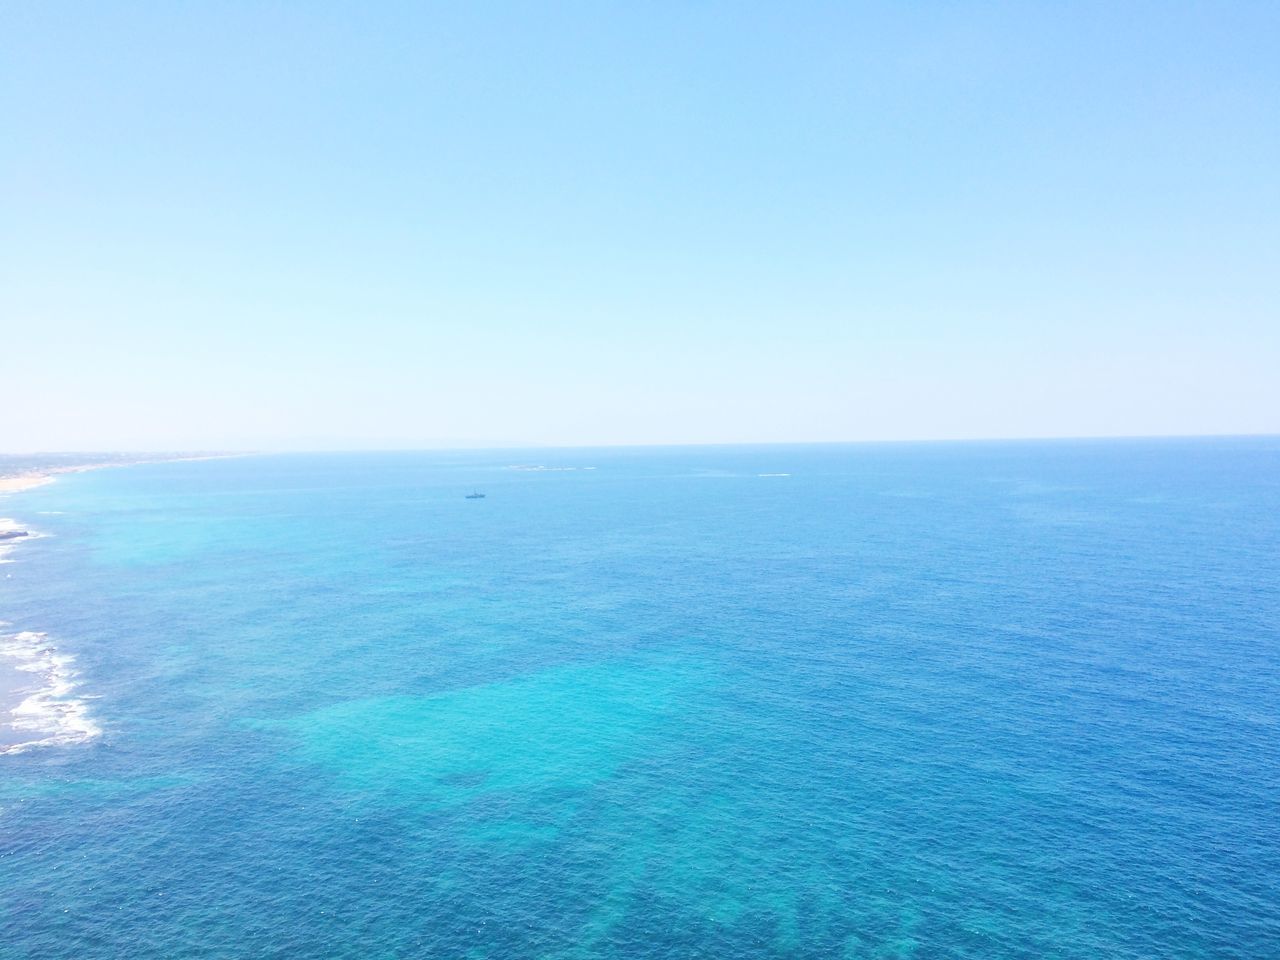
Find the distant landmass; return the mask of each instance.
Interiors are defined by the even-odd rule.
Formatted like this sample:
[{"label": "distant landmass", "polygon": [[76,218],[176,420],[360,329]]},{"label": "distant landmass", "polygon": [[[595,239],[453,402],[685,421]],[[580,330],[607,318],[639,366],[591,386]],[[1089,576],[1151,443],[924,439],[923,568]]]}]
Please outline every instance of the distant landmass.
[{"label": "distant landmass", "polygon": [[243,455],[239,452],[188,451],[165,453],[88,452],[58,452],[23,454],[0,454],[0,493],[11,493],[52,482],[56,475],[112,467],[119,467],[145,463],[211,459]]}]

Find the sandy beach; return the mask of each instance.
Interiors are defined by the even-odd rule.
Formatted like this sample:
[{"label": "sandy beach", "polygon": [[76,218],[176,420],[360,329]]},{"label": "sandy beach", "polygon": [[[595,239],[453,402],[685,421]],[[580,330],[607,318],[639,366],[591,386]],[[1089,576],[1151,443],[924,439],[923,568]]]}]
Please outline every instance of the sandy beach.
[{"label": "sandy beach", "polygon": [[0,477],[0,494],[15,493],[53,482],[54,477],[45,473],[34,473],[32,474],[23,474],[12,476]]},{"label": "sandy beach", "polygon": [[141,459],[135,459],[112,461],[89,462],[74,464],[56,464],[42,465],[16,472],[0,475],[0,494],[10,494],[24,491],[53,483],[58,475],[83,472],[113,467],[128,466],[146,462],[159,462],[170,459],[189,459],[187,458],[160,458],[156,461]]},{"label": "sandy beach", "polygon": [[[216,453],[212,454],[134,455],[122,455],[115,459],[105,460],[89,460],[79,463],[60,463],[52,462],[6,473],[0,463],[0,495],[16,493],[42,486],[54,482],[58,475],[71,474],[103,469],[132,466],[149,463],[186,462],[229,458],[247,455],[243,453]],[[40,456],[33,456],[31,460],[38,460]]]}]

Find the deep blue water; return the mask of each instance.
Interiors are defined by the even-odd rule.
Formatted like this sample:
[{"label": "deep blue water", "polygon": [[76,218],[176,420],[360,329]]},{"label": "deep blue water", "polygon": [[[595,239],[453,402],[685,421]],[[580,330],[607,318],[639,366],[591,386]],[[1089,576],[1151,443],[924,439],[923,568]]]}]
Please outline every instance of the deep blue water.
[{"label": "deep blue water", "polygon": [[[0,510],[51,535],[19,547],[0,571],[0,617],[72,654],[99,738],[0,757],[0,958],[356,957],[1276,958],[1280,948],[1280,439],[285,456],[143,466],[76,475],[0,503]],[[516,471],[519,463],[595,470]]]}]

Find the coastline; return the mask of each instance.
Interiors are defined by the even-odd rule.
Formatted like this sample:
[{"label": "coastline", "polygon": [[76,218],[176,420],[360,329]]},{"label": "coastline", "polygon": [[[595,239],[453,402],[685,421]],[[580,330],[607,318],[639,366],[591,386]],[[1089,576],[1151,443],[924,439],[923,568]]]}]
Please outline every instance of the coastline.
[{"label": "coastline", "polygon": [[[0,756],[23,753],[37,747],[75,744],[91,741],[102,733],[89,714],[86,699],[77,695],[78,675],[73,667],[74,657],[59,649],[45,633],[18,629],[8,621],[0,621]],[[8,555],[18,546],[44,535],[11,518],[0,517],[0,534],[18,534],[7,539],[0,539],[0,564],[13,563]],[[0,491],[9,494],[52,482],[53,478],[46,476],[9,477]]]},{"label": "coastline", "polygon": [[0,756],[21,753],[36,747],[66,745],[89,742],[101,735],[101,730],[90,715],[85,697],[75,695],[79,686],[78,675],[72,666],[74,657],[59,651],[42,632],[23,631],[18,633],[0,635],[0,657],[5,658],[0,668],[0,692],[10,718],[0,723]]},{"label": "coastline", "polygon": [[[19,754],[38,747],[61,746],[91,742],[103,733],[90,714],[86,696],[79,694],[80,681],[73,656],[60,648],[47,634],[0,620],[0,756]],[[0,476],[0,503],[7,502],[9,496],[53,483],[60,475],[152,463],[220,459],[244,454],[212,454],[122,458],[114,460],[87,460],[81,463],[38,463]],[[12,518],[0,517],[0,565],[14,562],[8,555],[20,545],[45,535]]]},{"label": "coastline", "polygon": [[154,463],[187,462],[235,458],[250,455],[246,453],[214,453],[210,454],[185,454],[130,457],[114,460],[90,461],[84,463],[41,465],[9,473],[0,473],[0,495],[18,493],[55,482],[59,475],[87,472],[95,470],[134,466]]},{"label": "coastline", "polygon": [[54,482],[54,477],[47,474],[41,474],[37,473],[0,477],[0,494],[7,494],[20,492]]}]

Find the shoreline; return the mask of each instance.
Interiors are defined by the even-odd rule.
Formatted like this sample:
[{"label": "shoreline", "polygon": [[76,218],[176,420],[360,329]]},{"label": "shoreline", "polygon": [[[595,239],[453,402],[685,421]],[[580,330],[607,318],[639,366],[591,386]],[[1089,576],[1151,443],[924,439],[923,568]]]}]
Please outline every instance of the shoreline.
[{"label": "shoreline", "polygon": [[0,634],[0,654],[3,658],[0,688],[9,717],[0,726],[0,756],[19,754],[34,748],[87,743],[103,733],[90,715],[86,697],[75,695],[80,685],[77,671],[73,667],[74,657],[57,649],[43,632],[23,631],[14,634]]},{"label": "shoreline", "polygon": [[[88,742],[102,733],[90,716],[85,698],[75,695],[79,684],[73,656],[57,648],[45,633],[19,629],[7,621],[0,621],[0,756],[25,752],[31,748]],[[0,518],[0,533],[20,531],[22,535],[0,541],[0,564],[13,563],[8,554],[18,545],[45,536],[41,532],[27,528],[10,518]]]},{"label": "shoreline", "polygon": [[0,494],[16,493],[54,482],[54,477],[44,474],[28,474],[3,477],[0,477]]},{"label": "shoreline", "polygon": [[[91,717],[86,698],[77,694],[80,679],[73,666],[75,657],[58,648],[45,633],[21,629],[6,621],[0,621],[0,756],[19,754],[34,748],[85,743],[97,738],[102,732]],[[8,554],[21,544],[43,538],[44,534],[10,518],[0,518],[0,533],[20,532],[20,536],[0,540],[0,564],[13,563]],[[35,486],[53,479],[35,480]]]},{"label": "shoreline", "polygon": [[55,482],[59,475],[80,473],[103,469],[126,467],[155,463],[188,462],[236,458],[252,455],[248,453],[216,453],[210,454],[176,455],[170,456],[160,455],[130,459],[100,461],[75,464],[40,466],[8,474],[0,474],[0,495],[18,493]]},{"label": "shoreline", "polygon": [[[37,748],[90,743],[102,734],[89,709],[89,697],[80,693],[80,676],[74,667],[75,659],[44,632],[26,629],[0,619],[0,757],[24,753]],[[246,454],[201,454],[92,460],[82,463],[52,463],[35,465],[0,476],[0,502],[7,501],[8,496],[53,483],[61,475],[153,463],[208,460],[242,456]],[[21,545],[46,535],[12,518],[0,517],[0,545],[0,564],[13,563],[8,555]]]}]

